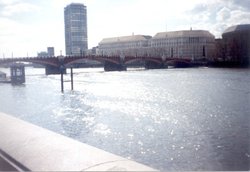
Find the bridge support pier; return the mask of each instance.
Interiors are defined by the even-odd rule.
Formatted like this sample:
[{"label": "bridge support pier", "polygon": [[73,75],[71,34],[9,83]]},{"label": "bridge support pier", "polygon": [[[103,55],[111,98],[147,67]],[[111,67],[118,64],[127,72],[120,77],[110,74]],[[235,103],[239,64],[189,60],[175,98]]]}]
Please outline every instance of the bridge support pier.
[{"label": "bridge support pier", "polygon": [[110,62],[106,61],[104,64],[104,70],[107,71],[126,71],[127,69],[127,67],[125,65],[121,64],[117,64]]},{"label": "bridge support pier", "polygon": [[166,68],[168,67],[163,64],[165,63],[159,63],[151,61],[145,61],[145,69],[161,69]]},{"label": "bridge support pier", "polygon": [[186,62],[178,61],[169,61],[171,62],[167,62],[168,67],[169,66],[172,66],[176,68],[186,68],[191,66],[190,63]]}]

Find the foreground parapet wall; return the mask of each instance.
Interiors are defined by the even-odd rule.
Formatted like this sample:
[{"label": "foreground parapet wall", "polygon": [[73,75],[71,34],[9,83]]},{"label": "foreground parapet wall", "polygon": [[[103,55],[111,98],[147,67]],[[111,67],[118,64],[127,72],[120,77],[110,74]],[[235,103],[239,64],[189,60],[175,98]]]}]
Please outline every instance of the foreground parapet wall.
[{"label": "foreground parapet wall", "polygon": [[16,164],[22,168],[34,171],[156,171],[156,170],[138,163],[104,151],[61,135],[13,117],[2,113],[0,113],[0,149],[3,151],[10,163]]}]

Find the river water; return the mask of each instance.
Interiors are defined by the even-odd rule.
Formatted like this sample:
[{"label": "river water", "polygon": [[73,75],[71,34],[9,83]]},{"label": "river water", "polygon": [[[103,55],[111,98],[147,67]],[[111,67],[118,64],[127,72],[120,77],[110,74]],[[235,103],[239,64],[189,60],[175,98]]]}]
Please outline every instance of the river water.
[{"label": "river water", "polygon": [[[60,76],[56,75],[46,76],[44,69],[26,68],[26,84],[21,86],[12,86],[8,84],[0,84],[0,111],[7,113],[40,126],[62,134],[91,145],[136,161],[160,170],[249,170],[250,152],[250,69],[225,69],[203,68],[174,69],[156,70],[135,70],[124,72],[103,72],[103,69],[74,69],[75,91],[70,91],[69,75],[65,76],[65,94],[60,93]],[[8,69],[0,69],[4,72]]]}]

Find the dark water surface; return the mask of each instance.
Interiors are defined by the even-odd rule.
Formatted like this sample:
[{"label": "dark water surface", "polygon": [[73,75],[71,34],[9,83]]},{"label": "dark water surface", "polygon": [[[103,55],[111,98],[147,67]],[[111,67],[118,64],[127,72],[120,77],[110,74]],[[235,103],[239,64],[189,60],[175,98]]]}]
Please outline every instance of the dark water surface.
[{"label": "dark water surface", "polygon": [[[249,170],[250,152],[250,69],[219,69],[203,68],[127,71],[129,72],[104,72],[100,69],[81,69],[75,70],[75,91],[71,92],[69,82],[65,83],[65,94],[60,94],[60,75],[45,76],[43,69],[26,68],[26,84],[22,86],[13,86],[6,84],[0,84],[0,111],[4,112],[83,142],[161,170]],[[70,80],[68,75],[65,80]]]}]

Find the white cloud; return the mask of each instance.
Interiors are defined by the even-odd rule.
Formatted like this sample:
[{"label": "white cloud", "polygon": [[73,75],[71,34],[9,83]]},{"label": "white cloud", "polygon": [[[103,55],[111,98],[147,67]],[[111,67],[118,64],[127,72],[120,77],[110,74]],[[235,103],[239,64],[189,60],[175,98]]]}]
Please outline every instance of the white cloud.
[{"label": "white cloud", "polygon": [[216,20],[219,22],[227,21],[231,16],[231,10],[229,8],[225,7],[224,7],[217,13]]},{"label": "white cloud", "polygon": [[16,3],[16,2],[20,2],[20,0],[0,0],[0,5],[8,5]]},{"label": "white cloud", "polygon": [[153,35],[158,32],[165,31],[167,27],[169,30],[174,29],[174,25],[178,24],[183,23],[183,20],[187,20],[184,12],[188,9],[192,9],[192,4],[199,2],[195,0],[186,1],[180,0],[171,1],[173,0],[154,0],[156,1],[148,0],[124,1],[118,1],[114,4],[107,0],[96,9],[90,5],[98,5],[94,4],[88,5],[89,26],[90,40],[93,35],[100,34],[104,35],[99,37],[99,41],[105,37],[111,37],[125,35],[129,35],[133,33],[138,34],[148,34]]},{"label": "white cloud", "polygon": [[23,2],[13,1],[12,3],[6,4],[4,5],[2,10],[1,11],[2,16],[6,16],[7,17],[15,15],[22,13],[24,13],[36,11],[40,8],[39,7],[35,5],[29,3]]},{"label": "white cloud", "polygon": [[[250,11],[244,6],[246,1],[245,1],[241,3],[235,3],[237,2],[233,0],[227,1],[229,0],[211,0],[204,3],[204,2],[197,5],[191,10],[188,14],[192,20],[194,25],[198,26],[202,29],[206,29],[213,33],[216,37],[221,37],[222,33],[226,30],[225,29],[233,25],[250,23]],[[208,16],[206,17],[203,16]]]},{"label": "white cloud", "polygon": [[[87,6],[88,14],[88,30],[89,48],[97,45],[103,38],[108,37],[128,35],[133,33],[138,34],[147,34],[153,36],[158,32],[175,30],[192,29],[202,29],[211,31],[216,37],[220,37],[223,31],[230,26],[236,24],[250,23],[250,6],[246,3],[250,0],[243,0],[239,2],[235,0],[211,0],[207,1],[193,0],[186,1],[182,0],[128,0],[124,1],[120,0],[77,0],[78,3],[83,3]],[[71,0],[46,0],[42,1],[20,0],[0,0],[0,55],[8,50],[13,49],[14,54],[25,55],[29,52],[29,54],[36,55],[37,51],[45,50],[47,46],[54,46],[57,52],[64,51],[64,17],[63,12],[64,7],[72,2]]]},{"label": "white cloud", "polygon": [[40,9],[36,6],[28,3],[17,3],[17,4],[6,6],[2,12],[3,15],[6,16],[11,16],[15,14],[26,12],[38,11],[36,10]]},{"label": "white cloud", "polygon": [[234,11],[230,14],[232,15],[231,20],[231,24],[243,24],[250,23],[250,12],[244,12],[237,10]]}]

